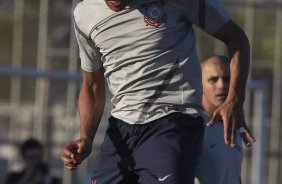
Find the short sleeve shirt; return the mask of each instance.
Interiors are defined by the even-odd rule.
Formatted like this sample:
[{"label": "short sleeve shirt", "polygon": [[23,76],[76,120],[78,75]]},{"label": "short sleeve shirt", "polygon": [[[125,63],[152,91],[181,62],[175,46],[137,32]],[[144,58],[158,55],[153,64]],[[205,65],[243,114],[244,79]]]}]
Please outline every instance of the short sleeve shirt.
[{"label": "short sleeve shirt", "polygon": [[[232,148],[224,143],[223,123],[219,122],[211,127],[207,127],[205,131],[203,144],[202,151],[198,164],[196,168],[196,177],[200,184],[240,184],[241,164],[242,164],[243,156],[242,143],[241,138],[238,131],[236,138],[236,147]],[[204,112],[203,117],[206,124],[209,121],[211,117],[208,113]]]},{"label": "short sleeve shirt", "polygon": [[135,124],[146,123],[155,120],[172,112],[179,111],[197,116],[200,108],[202,92],[201,79],[201,70],[196,51],[196,46],[195,35],[192,26],[193,24],[197,25],[210,34],[214,33],[221,26],[229,21],[229,16],[221,5],[217,0],[133,0],[124,10],[117,12],[110,10],[107,6],[104,0],[84,0],[78,4],[74,12],[74,22],[79,48],[82,69],[89,72],[94,72],[102,66],[105,70],[105,76],[110,90],[113,95],[112,102],[114,106],[112,113],[113,116],[131,124]]}]

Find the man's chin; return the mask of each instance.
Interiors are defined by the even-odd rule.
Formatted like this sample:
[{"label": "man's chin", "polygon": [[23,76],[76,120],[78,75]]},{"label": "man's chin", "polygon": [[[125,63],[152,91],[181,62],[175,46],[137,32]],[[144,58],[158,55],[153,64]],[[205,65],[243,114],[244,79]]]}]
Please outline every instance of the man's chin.
[{"label": "man's chin", "polygon": [[126,5],[127,4],[120,1],[117,1],[120,3],[113,3],[116,1],[108,1],[106,0],[106,3],[108,7],[112,10],[116,12],[119,11],[123,10],[125,7]]}]

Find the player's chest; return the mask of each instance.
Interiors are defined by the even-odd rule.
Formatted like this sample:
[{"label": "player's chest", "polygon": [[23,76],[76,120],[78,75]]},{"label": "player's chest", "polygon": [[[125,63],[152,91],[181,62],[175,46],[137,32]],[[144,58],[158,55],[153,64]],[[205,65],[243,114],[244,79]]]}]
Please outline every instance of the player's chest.
[{"label": "player's chest", "polygon": [[189,24],[188,22],[184,20],[178,8],[172,2],[168,1],[159,0],[157,1],[149,2],[137,5],[135,8],[129,9],[119,12],[113,13],[105,17],[101,20],[92,28],[91,33],[91,39],[95,42],[97,46],[101,46],[109,44],[113,42],[124,42],[124,37],[131,41],[137,41],[146,39],[149,40],[154,40],[163,37],[177,36],[172,34],[174,34],[181,30]]}]

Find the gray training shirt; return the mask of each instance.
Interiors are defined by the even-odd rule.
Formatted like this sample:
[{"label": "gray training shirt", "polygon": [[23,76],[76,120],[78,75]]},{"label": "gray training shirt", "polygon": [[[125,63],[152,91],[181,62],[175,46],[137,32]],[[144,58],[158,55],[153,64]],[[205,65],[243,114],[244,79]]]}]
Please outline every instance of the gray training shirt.
[{"label": "gray training shirt", "polygon": [[78,42],[82,69],[88,72],[93,72],[103,66],[105,70],[105,76],[110,90],[113,95],[112,102],[114,106],[111,114],[115,117],[131,124],[139,124],[149,122],[176,111],[184,112],[193,116],[199,116],[201,104],[202,91],[201,72],[200,65],[197,57],[195,44],[195,36],[192,26],[194,23],[210,34],[214,33],[221,26],[229,21],[229,16],[221,5],[217,0],[160,0],[156,1],[140,0],[132,1],[124,10],[117,12],[110,10],[107,6],[104,0],[84,0],[78,4],[74,12],[74,17],[75,29]]}]

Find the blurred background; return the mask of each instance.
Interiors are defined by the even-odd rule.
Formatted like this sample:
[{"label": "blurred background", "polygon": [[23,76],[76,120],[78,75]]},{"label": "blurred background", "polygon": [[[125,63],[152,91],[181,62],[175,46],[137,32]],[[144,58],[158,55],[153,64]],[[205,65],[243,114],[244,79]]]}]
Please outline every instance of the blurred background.
[{"label": "blurred background", "polygon": [[[77,99],[81,82],[80,68],[77,45],[73,31],[72,18],[72,11],[79,0],[0,0],[0,148],[0,183],[3,183],[7,172],[21,170],[23,165],[19,150],[21,143],[31,137],[36,138],[44,145],[44,157],[50,169],[50,174],[61,179],[64,184],[80,184],[89,183],[91,175],[93,161],[101,143],[111,108],[109,101],[111,97],[108,92],[107,104],[100,128],[94,143],[94,151],[87,161],[82,164],[78,171],[70,172],[63,169],[63,165],[60,159],[60,154],[66,142],[79,136],[79,125],[77,107]],[[282,0],[221,0],[233,19],[246,31],[251,44],[251,68],[248,85],[247,96],[245,106],[247,122],[257,138],[257,142],[252,149],[244,149],[244,161],[242,167],[242,178],[243,184],[282,184],[282,128],[281,124],[282,66]],[[227,54],[224,45],[196,28],[198,53],[201,60],[213,54]]]}]

